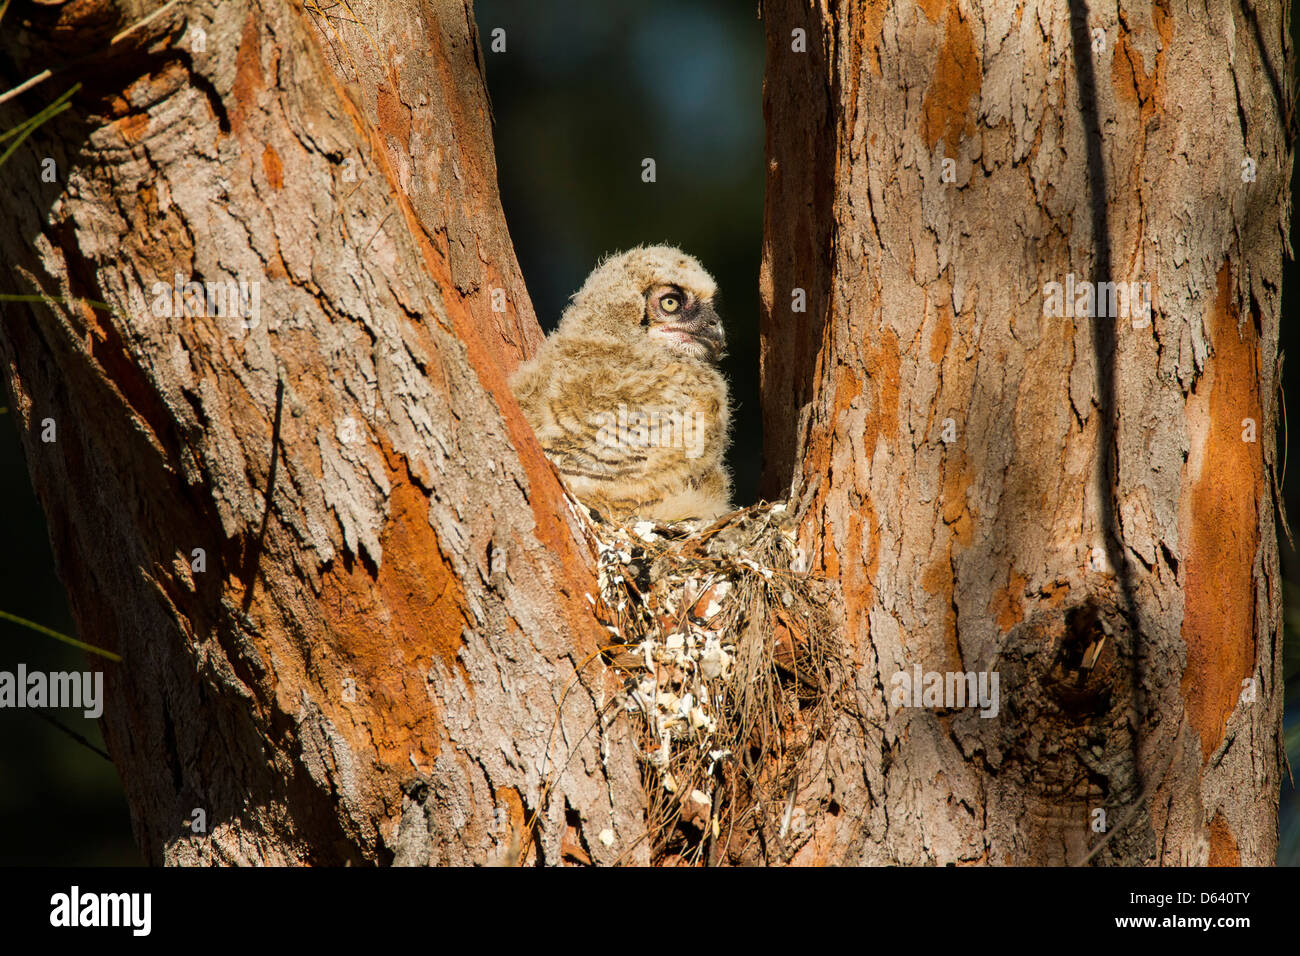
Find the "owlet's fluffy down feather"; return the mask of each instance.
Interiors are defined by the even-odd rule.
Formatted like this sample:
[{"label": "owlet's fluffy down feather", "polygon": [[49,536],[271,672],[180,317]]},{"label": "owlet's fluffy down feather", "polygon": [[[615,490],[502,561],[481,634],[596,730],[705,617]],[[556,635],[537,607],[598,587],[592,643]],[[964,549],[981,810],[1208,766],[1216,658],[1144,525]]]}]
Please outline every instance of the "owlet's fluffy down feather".
[{"label": "owlet's fluffy down feather", "polygon": [[712,304],[717,284],[694,258],[669,245],[636,248],[604,259],[588,277],[535,357],[521,366],[509,383],[549,459],[557,466],[575,497],[602,515],[622,522],[635,516],[667,522],[691,518],[712,519],[730,510],[730,478],[722,461],[729,433],[730,409],[726,382],[716,366],[725,348],[724,331]]}]

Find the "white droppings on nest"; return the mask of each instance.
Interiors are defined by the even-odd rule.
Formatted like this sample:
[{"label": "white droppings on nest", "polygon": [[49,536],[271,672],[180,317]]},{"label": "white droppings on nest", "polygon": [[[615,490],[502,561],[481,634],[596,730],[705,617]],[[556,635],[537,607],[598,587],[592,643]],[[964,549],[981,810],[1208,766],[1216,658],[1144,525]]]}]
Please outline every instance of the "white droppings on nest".
[{"label": "white droppings on nest", "polygon": [[721,644],[716,637],[707,638],[704,647],[699,654],[700,674],[706,680],[712,680],[718,678],[726,679],[730,671],[733,661],[733,657],[729,650]]},{"label": "white droppings on nest", "polygon": [[783,594],[800,585],[790,580],[792,565],[804,560],[789,529],[785,505],[748,508],[712,526],[691,521],[669,526],[641,520],[627,527],[603,523],[593,528],[597,539],[599,598],[597,609],[614,641],[626,649],[612,658],[625,677],[622,710],[641,715],[651,742],[644,758],[658,771],[670,793],[677,789],[670,767],[682,775],[682,760],[696,767],[689,780],[692,787],[705,762],[710,776],[719,762],[730,758],[731,727],[717,708],[738,695],[732,683],[753,677],[737,671],[741,641],[753,631],[751,617],[757,592],[762,592],[767,606],[792,607]]},{"label": "white droppings on nest", "polygon": [[731,755],[731,750],[723,748],[709,751],[709,763],[705,773],[706,776],[711,776],[714,768],[717,763]]}]

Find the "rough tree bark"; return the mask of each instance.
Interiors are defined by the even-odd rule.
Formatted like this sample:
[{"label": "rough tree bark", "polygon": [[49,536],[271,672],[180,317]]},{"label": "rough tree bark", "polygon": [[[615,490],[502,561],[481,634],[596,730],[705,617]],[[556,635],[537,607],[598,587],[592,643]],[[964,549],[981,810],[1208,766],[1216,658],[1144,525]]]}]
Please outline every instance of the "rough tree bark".
[{"label": "rough tree bark", "polygon": [[[114,44],[111,38],[158,4],[14,5],[5,34],[6,81],[68,63],[46,86],[83,81],[73,110],[36,132],[6,167],[5,283],[51,299],[44,307],[6,307],[0,349],[32,472],[81,634],[125,658],[108,672],[105,735],[126,787],[136,835],[150,862],[480,862],[509,852],[550,777],[553,785],[538,835],[543,859],[558,860],[570,806],[577,837],[610,862],[639,837],[640,780],[629,749],[600,757],[592,727],[599,689],[565,688],[604,634],[589,615],[590,558],[556,480],[504,385],[506,374],[539,338],[497,202],[488,113],[471,14],[465,3],[353,3],[361,27],[294,4],[209,2],[173,8]],[[172,286],[176,273],[198,282],[245,281],[259,291],[259,315],[213,316],[205,303],[156,308],[155,282]],[[205,811],[208,833],[185,828],[195,808]],[[506,315],[491,311],[491,289],[505,289]],[[41,160],[56,160],[58,182],[42,182]],[[57,442],[39,440],[43,421],[56,422]],[[612,829],[612,849],[587,835]]]},{"label": "rough tree bark", "polygon": [[[617,682],[594,655],[606,637],[591,615],[592,549],[503,382],[539,337],[497,200],[489,116],[471,11],[463,0],[355,2],[355,24],[294,4],[251,0],[178,4],[112,42],[161,3],[96,0],[65,5],[15,2],[0,43],[0,85],[7,88],[53,64],[55,76],[0,108],[5,130],[79,80],[73,108],[36,131],[4,166],[3,292],[47,296],[42,306],[2,305],[0,361],[81,635],[124,656],[109,672],[105,735],[125,783],[137,836],[151,862],[467,863],[647,860],[636,744],[597,717]],[[805,548],[842,595],[837,612],[858,669],[859,695],[798,798],[808,824],[795,862],[1076,862],[1100,841],[1091,811],[1105,808],[1112,832],[1096,861],[1272,861],[1280,758],[1279,605],[1273,478],[1280,258],[1290,197],[1282,15],[1224,4],[1207,13],[1143,6],[1068,16],[1054,4],[809,4],[767,2],[769,187],[762,284],[768,488],[794,491]],[[1041,287],[1071,273],[1149,281],[1156,301],[1150,327],[1043,316]],[[1003,681],[1000,715],[886,706],[892,675],[918,664],[935,671],[997,669]],[[207,304],[157,291],[181,281],[252,283],[258,314],[214,315]],[[1238,704],[1242,680],[1254,678],[1256,699]],[[1241,418],[1255,419],[1257,441],[1243,443]],[[807,312],[790,311],[795,287],[806,290]],[[207,832],[184,825],[204,809]]]},{"label": "rough tree bark", "polygon": [[[1281,592],[1275,530],[1279,291],[1290,209],[1290,55],[1286,5],[1045,2],[809,3],[767,2],[769,167],[763,277],[763,393],[769,494],[792,487],[818,567],[842,585],[847,636],[879,701],[899,671],[999,671],[1002,712],[990,721],[966,711],[888,708],[878,730],[826,790],[847,812],[821,832],[808,858],[914,862],[1068,863],[1079,860],[1272,864],[1281,760]],[[1045,285],[1073,275],[1077,281],[1150,283],[1151,320],[1046,316]],[[794,288],[807,291],[807,312],[791,311]]]}]

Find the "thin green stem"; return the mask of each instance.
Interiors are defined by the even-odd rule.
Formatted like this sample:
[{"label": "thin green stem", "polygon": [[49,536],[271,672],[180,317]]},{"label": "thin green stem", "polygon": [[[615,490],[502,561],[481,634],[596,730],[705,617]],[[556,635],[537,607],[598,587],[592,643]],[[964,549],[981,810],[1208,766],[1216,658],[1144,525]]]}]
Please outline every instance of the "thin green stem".
[{"label": "thin green stem", "polygon": [[8,158],[28,136],[40,126],[52,118],[70,107],[69,98],[79,90],[82,84],[78,82],[71,87],[63,94],[33,117],[7,133],[6,137],[17,132],[16,138],[0,156],[0,167]]},{"label": "thin green stem", "polygon": [[40,294],[18,294],[0,293],[0,302],[11,301],[9,302],[41,303],[46,304],[54,302],[66,304],[77,303],[83,303],[93,307],[116,313],[115,307],[108,303],[86,298],[52,296]]},{"label": "thin green stem", "polygon": [[0,610],[0,619],[7,620],[88,652],[99,655],[110,660],[117,662],[122,660],[121,656],[115,653],[86,643],[57,631],[21,617]]}]

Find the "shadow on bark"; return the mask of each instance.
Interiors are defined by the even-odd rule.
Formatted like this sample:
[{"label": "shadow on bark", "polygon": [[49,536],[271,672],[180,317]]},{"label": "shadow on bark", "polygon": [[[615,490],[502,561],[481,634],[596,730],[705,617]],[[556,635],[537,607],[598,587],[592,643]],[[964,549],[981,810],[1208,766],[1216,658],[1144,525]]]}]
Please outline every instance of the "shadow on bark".
[{"label": "shadow on bark", "polygon": [[[123,654],[123,663],[106,665],[103,733],[130,804],[134,836],[148,865],[164,864],[169,849],[190,839],[196,846],[218,829],[258,818],[261,834],[283,833],[285,854],[313,864],[366,864],[351,823],[341,822],[334,802],[300,761],[267,753],[255,713],[276,703],[259,692],[266,685],[247,616],[276,483],[284,382],[280,382],[266,479],[265,514],[257,537],[226,539],[208,487],[181,466],[205,440],[203,429],[188,431],[171,417],[155,383],[132,354],[132,318],[105,304],[113,299],[105,260],[83,252],[78,227],[57,206],[70,173],[97,151],[91,136],[120,104],[119,91],[178,66],[211,99],[216,96],[170,33],[162,52],[137,50],[129,42],[101,52],[82,53],[108,45],[106,34],[79,36],[62,47],[51,78],[0,107],[0,130],[11,129],[79,80],[83,85],[69,109],[33,131],[0,170],[9,195],[11,242],[0,272],[0,293],[40,295],[45,303],[0,303],[0,354],[8,363],[34,406],[14,420],[53,418],[60,428],[57,444],[41,445],[28,428],[22,443],[31,478],[48,521],[53,551],[78,629]],[[37,70],[47,52],[4,44],[0,48],[0,90]],[[164,571],[193,547],[204,550],[208,567],[186,591]],[[192,635],[211,635],[221,646],[238,680],[214,679],[212,660],[190,644]],[[248,585],[242,621],[222,599],[222,581],[232,568],[242,568]],[[297,754],[296,728],[277,711],[271,731],[285,754]],[[249,840],[246,859],[229,858],[215,841],[200,863],[248,863],[267,844]],[[61,257],[66,290],[55,283],[37,247],[43,242]],[[41,177],[46,158],[59,170],[55,183]],[[293,841],[293,834],[315,834],[312,846]],[[170,96],[176,89],[159,82],[156,96]],[[116,551],[104,555],[102,542],[113,541]],[[221,111],[217,126],[228,129]]]},{"label": "shadow on bark", "polygon": [[[1132,732],[1132,755],[1135,797],[1128,804],[1124,816],[1091,851],[1089,859],[1140,810],[1147,796],[1142,764],[1142,727],[1145,717],[1141,675],[1143,652],[1132,567],[1119,528],[1117,441],[1119,411],[1116,392],[1117,326],[1118,316],[1097,316],[1092,319],[1094,358],[1099,418],[1096,477],[1099,508],[1109,566],[1117,576],[1119,606],[1131,636],[1128,657],[1130,703],[1133,709]],[[1071,19],[1071,45],[1085,138],[1091,231],[1095,251],[1092,281],[1098,284],[1112,282],[1112,254],[1107,203],[1109,196],[1088,17],[1088,0],[1069,0]]]},{"label": "shadow on bark", "polygon": [[[765,243],[776,234],[786,239],[779,248],[765,249],[763,259],[771,264],[771,274],[761,281],[760,311],[761,397],[763,434],[762,471],[758,489],[760,497],[774,501],[788,497],[808,431],[807,410],[812,407],[817,359],[832,306],[831,295],[836,160],[835,104],[842,98],[838,82],[826,82],[830,70],[826,55],[832,41],[826,37],[821,15],[810,9],[798,25],[807,31],[808,83],[765,85],[763,108],[769,160],[765,187],[764,228]],[[771,25],[767,32],[768,73],[775,50],[789,41],[789,24]],[[791,295],[802,289],[806,311],[794,312]]]}]

